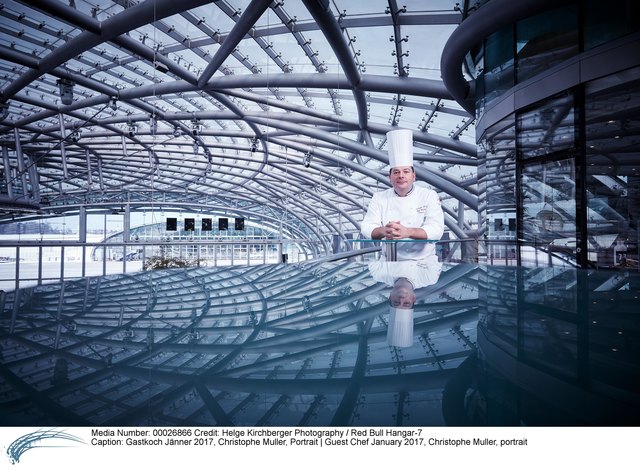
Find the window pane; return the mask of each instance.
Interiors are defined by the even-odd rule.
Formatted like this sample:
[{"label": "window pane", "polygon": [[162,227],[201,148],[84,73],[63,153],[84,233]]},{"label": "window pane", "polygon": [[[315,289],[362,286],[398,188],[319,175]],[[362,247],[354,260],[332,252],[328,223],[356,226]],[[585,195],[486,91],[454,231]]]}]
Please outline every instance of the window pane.
[{"label": "window pane", "polygon": [[533,109],[518,114],[518,147],[521,159],[530,159],[549,155],[561,151],[571,150],[575,148],[575,118],[573,93],[567,92],[550,99]]},{"label": "window pane", "polygon": [[516,27],[517,39],[517,83],[522,82],[555,65],[579,53],[578,41],[577,10],[576,6],[571,6],[547,12],[518,22]]},{"label": "window pane", "polygon": [[587,174],[588,228],[590,245],[589,252],[590,261],[601,267],[638,267],[638,224],[640,220],[640,141],[638,137],[640,122],[638,111],[640,107],[640,67],[587,84],[585,102]]},{"label": "window pane", "polygon": [[[523,235],[524,241],[551,254],[555,253],[564,258],[575,258],[576,238],[575,166],[574,159],[565,159],[557,161],[549,161],[526,165],[523,169],[521,178],[523,223]],[[527,251],[524,247],[521,255],[522,259],[527,259]]]}]

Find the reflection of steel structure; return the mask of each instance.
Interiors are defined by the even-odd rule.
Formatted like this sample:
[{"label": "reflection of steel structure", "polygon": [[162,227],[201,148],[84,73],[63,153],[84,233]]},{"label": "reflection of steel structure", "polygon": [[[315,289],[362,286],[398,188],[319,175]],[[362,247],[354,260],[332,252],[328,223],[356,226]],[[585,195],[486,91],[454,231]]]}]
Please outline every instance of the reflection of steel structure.
[{"label": "reflection of steel structure", "polygon": [[454,424],[532,425],[640,425],[640,350],[638,343],[640,332],[637,304],[640,291],[640,277],[636,274],[596,271],[591,272],[570,268],[519,269],[488,266],[481,276],[480,305],[480,321],[478,333],[478,364],[471,368],[473,361],[463,368],[453,383],[458,384],[457,391],[467,390],[469,399],[464,408],[451,408]]},{"label": "reflection of steel structure", "polygon": [[61,285],[19,290],[4,297],[0,337],[0,419],[7,424],[88,424],[347,425],[395,425],[442,424],[440,401],[442,388],[458,364],[474,350],[477,313],[476,266],[446,266],[437,284],[417,290],[413,346],[400,349],[387,345],[388,288],[370,279],[365,264],[352,262],[158,271],[66,282]]}]

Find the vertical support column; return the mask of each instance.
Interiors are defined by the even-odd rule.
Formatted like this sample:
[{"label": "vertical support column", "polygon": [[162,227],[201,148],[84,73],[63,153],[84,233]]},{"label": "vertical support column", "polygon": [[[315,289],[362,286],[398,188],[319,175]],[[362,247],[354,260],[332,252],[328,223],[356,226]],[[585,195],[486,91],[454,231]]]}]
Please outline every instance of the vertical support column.
[{"label": "vertical support column", "polygon": [[42,285],[42,281],[43,261],[43,247],[39,245],[38,252],[38,266],[37,285]]},{"label": "vertical support column", "polygon": [[123,217],[123,241],[125,242],[129,242],[130,240],[130,205],[128,202],[124,207],[125,211]]},{"label": "vertical support column", "polygon": [[92,176],[92,166],[90,157],[90,153],[88,149],[86,149],[85,152],[86,163],[87,169],[87,183],[90,188],[91,186],[93,181]]},{"label": "vertical support column", "polygon": [[16,245],[16,249],[15,253],[16,255],[15,276],[15,286],[16,292],[19,288],[20,272],[20,247]]},{"label": "vertical support column", "polygon": [[14,197],[12,176],[11,168],[11,164],[10,160],[7,146],[2,146],[2,153],[4,172],[5,181],[7,188],[7,196],[11,199],[15,198]]},{"label": "vertical support column", "polygon": [[[68,178],[67,160],[66,157],[65,142],[66,134],[64,122],[64,117],[61,112],[59,115],[59,122],[61,138],[60,146],[62,165],[63,176],[65,180]],[[16,134],[18,131],[16,127]]]},{"label": "vertical support column", "polygon": [[26,198],[28,198],[28,188],[26,175],[26,168],[24,158],[22,151],[19,132],[18,128],[15,128],[14,131],[15,144],[17,163],[18,172],[22,185],[22,195]]},{"label": "vertical support column", "polygon": [[87,241],[87,224],[86,217],[87,215],[85,206],[81,206],[79,210],[79,232],[78,236],[79,238],[79,242],[84,243]]},{"label": "vertical support column", "polygon": [[65,246],[61,246],[60,251],[60,282],[64,281],[64,269],[65,263],[64,265],[65,259]]},{"label": "vertical support column", "polygon": [[106,275],[106,269],[107,253],[106,255],[107,249],[107,245],[105,244],[103,244],[103,251],[102,270],[102,274],[103,276]]}]

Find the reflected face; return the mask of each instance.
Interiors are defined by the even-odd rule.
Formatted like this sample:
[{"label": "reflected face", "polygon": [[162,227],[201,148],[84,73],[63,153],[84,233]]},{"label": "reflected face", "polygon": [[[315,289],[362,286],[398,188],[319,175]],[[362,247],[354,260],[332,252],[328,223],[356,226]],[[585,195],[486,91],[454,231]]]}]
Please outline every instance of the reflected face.
[{"label": "reflected face", "polygon": [[401,195],[405,195],[411,190],[412,186],[416,179],[415,170],[410,166],[403,167],[395,167],[391,169],[390,174],[390,181],[393,186],[396,193]]},{"label": "reflected face", "polygon": [[389,296],[390,305],[395,308],[411,308],[415,305],[416,297],[412,284],[405,280],[397,280]]}]

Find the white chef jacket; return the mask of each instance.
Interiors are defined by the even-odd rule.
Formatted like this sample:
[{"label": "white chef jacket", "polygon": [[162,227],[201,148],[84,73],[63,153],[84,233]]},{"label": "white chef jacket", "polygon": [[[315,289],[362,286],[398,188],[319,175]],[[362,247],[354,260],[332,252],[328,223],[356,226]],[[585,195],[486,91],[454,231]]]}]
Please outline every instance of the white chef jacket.
[{"label": "white chef jacket", "polygon": [[[436,192],[430,189],[414,184],[413,188],[407,196],[401,197],[396,194],[393,188],[388,189],[374,194],[369,204],[367,212],[361,224],[361,232],[364,238],[370,239],[372,231],[376,228],[386,225],[389,221],[398,221],[407,228],[422,228],[426,233],[429,240],[438,240],[442,237],[444,230],[444,217],[439,198]],[[435,247],[433,243],[403,242],[397,244],[397,260],[422,258],[435,253]]]}]

